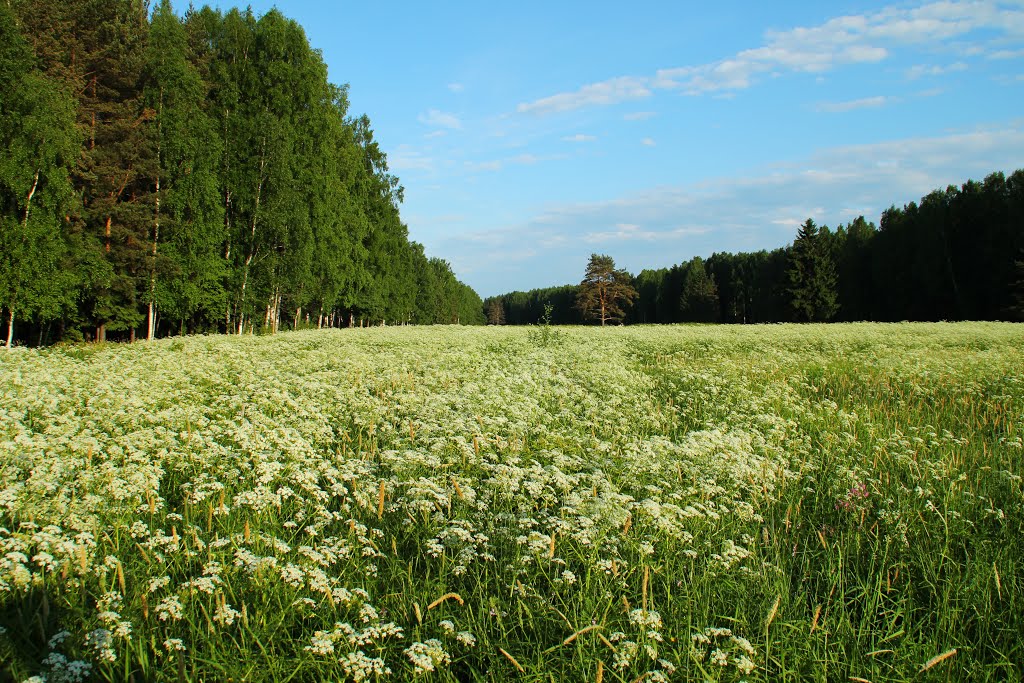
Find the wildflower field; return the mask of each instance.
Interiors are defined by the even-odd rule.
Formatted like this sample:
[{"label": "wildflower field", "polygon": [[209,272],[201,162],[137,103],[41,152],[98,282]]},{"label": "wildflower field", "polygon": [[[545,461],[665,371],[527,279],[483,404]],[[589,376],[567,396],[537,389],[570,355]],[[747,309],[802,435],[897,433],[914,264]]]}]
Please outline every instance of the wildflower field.
[{"label": "wildflower field", "polygon": [[1021,680],[1024,676],[1024,326],[989,323],[740,327],[520,328],[387,328],[299,332],[269,337],[196,337],[135,344],[16,349],[0,358],[0,679],[19,681],[872,681]]}]

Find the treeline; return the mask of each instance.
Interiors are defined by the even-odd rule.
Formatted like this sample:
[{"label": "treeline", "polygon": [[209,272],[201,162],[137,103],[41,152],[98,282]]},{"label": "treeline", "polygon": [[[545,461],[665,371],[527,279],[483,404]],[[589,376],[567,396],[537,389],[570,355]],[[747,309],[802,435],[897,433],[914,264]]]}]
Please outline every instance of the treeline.
[{"label": "treeline", "polygon": [[279,326],[483,322],[482,300],[467,286],[457,281],[446,261],[427,257],[421,245],[411,241],[398,213],[404,190],[389,169],[366,116],[350,116],[346,88],[330,84],[321,54],[311,48],[301,26],[274,10],[258,18],[249,10],[191,9],[180,19],[166,0],[150,11],[148,0],[15,0],[0,4],[0,130],[5,152],[0,161],[0,300],[9,337],[28,344],[63,339],[131,339],[185,332],[278,330]]},{"label": "treeline", "polygon": [[[982,182],[970,181],[930,193],[919,202],[883,211],[879,227],[861,217],[832,229],[806,221],[792,246],[750,253],[716,253],[706,259],[697,257],[669,268],[641,271],[632,282],[639,295],[626,320],[631,323],[715,322],[752,323],[817,320],[852,321],[1024,320],[1024,169],[1007,176],[994,172]],[[579,286],[567,286],[506,294],[484,300],[489,321],[513,324],[537,323],[547,301],[553,305],[552,323],[573,324],[585,322],[575,303]],[[804,272],[810,262],[813,273]]]}]

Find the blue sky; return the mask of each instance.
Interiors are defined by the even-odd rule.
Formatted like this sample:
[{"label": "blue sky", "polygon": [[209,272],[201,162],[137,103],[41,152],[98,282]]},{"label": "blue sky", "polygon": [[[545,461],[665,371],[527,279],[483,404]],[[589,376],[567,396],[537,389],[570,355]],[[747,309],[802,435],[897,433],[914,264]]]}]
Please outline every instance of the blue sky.
[{"label": "blue sky", "polygon": [[535,2],[339,3],[315,0],[258,1],[250,5],[258,15],[274,6],[304,26],[313,46],[322,51],[332,82],[350,84],[352,114],[368,113],[391,168],[407,189],[402,214],[412,238],[451,263],[457,275],[483,296],[580,281],[590,253],[606,253],[633,273],[723,251],[769,249],[790,243],[799,224],[808,217],[833,226],[862,214],[877,223],[882,209],[917,199],[933,189],[1024,167],[1024,2],[1004,0],[953,2],[712,2]]}]

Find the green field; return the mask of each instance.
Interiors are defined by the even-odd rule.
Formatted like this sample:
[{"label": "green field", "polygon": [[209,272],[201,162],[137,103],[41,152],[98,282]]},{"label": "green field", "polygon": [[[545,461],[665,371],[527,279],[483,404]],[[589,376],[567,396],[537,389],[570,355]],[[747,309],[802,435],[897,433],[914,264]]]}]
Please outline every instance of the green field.
[{"label": "green field", "polygon": [[385,328],[288,333],[272,337],[197,337],[135,344],[16,349],[0,358],[0,679],[61,681],[392,680],[457,681],[999,681],[1024,679],[1024,326],[1004,324],[866,324],[819,326],[564,328]]}]

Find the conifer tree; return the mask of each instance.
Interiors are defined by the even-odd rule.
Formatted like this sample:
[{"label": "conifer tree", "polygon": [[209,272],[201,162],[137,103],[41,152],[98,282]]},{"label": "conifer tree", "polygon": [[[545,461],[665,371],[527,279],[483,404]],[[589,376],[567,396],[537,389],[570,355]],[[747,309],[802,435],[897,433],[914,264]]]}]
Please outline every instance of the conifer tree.
[{"label": "conifer tree", "polygon": [[689,264],[684,280],[680,307],[682,312],[683,320],[689,322],[717,322],[720,316],[718,291],[713,277],[707,274],[703,260],[699,257],[694,257]]},{"label": "conifer tree", "polygon": [[503,299],[500,297],[490,298],[486,306],[487,318],[488,324],[493,325],[505,325],[505,319]]},{"label": "conifer tree", "polygon": [[791,310],[796,320],[802,322],[821,322],[830,320],[838,310],[837,299],[835,267],[828,254],[826,244],[822,239],[818,228],[812,219],[808,218],[798,231],[797,237],[790,250],[787,276]]},{"label": "conifer tree", "polygon": [[607,255],[592,254],[584,278],[580,283],[577,298],[577,306],[586,318],[600,321],[602,327],[608,322],[621,321],[625,315],[624,306],[630,305],[638,295],[632,284],[632,278],[626,270],[616,269],[613,258]]}]

